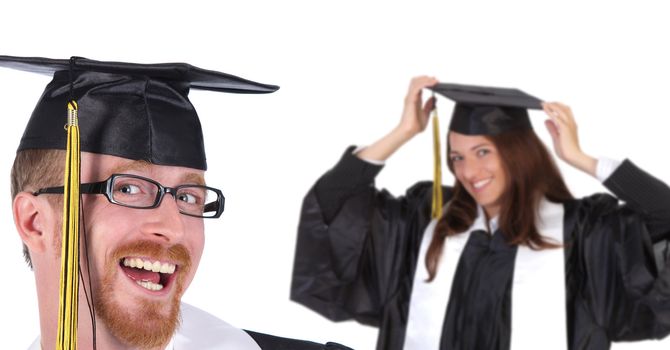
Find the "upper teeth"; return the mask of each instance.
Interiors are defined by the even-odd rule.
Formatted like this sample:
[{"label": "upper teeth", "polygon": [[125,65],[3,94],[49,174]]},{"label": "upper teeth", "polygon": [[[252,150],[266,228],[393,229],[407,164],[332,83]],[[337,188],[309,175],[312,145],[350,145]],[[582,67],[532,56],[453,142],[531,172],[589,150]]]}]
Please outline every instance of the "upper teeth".
[{"label": "upper teeth", "polygon": [[489,183],[491,179],[490,178],[488,179],[482,180],[475,183],[473,185],[476,189],[480,188]]},{"label": "upper teeth", "polygon": [[160,261],[156,261],[152,262],[148,260],[144,260],[139,258],[124,258],[123,263],[124,266],[135,268],[142,268],[149,271],[162,273],[173,274],[176,268],[176,265],[169,263],[161,263]]}]

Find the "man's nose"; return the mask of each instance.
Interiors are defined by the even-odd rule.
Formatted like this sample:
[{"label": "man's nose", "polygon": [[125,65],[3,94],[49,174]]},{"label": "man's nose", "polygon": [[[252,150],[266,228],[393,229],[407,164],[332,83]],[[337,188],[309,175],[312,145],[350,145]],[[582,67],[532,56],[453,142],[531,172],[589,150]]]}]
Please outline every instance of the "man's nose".
[{"label": "man's nose", "polygon": [[184,237],[186,228],[182,219],[183,214],[180,213],[173,193],[166,193],[158,207],[152,209],[146,210],[145,222],[142,231],[145,235],[150,235],[152,239],[156,239],[167,242],[174,243],[181,241]]}]

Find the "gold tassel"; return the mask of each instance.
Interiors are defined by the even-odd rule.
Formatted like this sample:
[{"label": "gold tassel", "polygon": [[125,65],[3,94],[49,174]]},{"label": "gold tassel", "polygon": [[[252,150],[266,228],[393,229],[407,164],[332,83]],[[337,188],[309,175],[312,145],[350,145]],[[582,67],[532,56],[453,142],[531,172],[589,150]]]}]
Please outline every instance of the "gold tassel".
[{"label": "gold tassel", "polygon": [[68,104],[68,122],[66,126],[68,134],[64,180],[64,196],[61,265],[57,343],[57,350],[77,350],[77,328],[79,277],[79,196],[80,174],[80,140],[77,115],[78,107],[76,101],[72,100]]},{"label": "gold tassel", "polygon": [[432,192],[432,213],[431,215],[432,219],[439,219],[442,214],[443,202],[442,183],[441,160],[440,131],[436,106],[433,110],[433,116],[432,121],[433,131],[434,165],[433,194]]}]

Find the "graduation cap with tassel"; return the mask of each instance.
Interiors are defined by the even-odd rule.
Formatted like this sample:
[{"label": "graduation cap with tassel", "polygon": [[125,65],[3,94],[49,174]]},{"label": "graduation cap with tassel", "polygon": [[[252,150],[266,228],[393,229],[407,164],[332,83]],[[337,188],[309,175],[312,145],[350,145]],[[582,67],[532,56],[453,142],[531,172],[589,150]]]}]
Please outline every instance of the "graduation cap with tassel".
[{"label": "graduation cap with tassel", "polygon": [[[65,149],[67,154],[65,166],[61,264],[59,298],[57,350],[77,349],[77,329],[79,278],[80,155],[82,151],[147,161],[154,164],[207,169],[200,121],[187,96],[190,88],[231,93],[270,93],[278,90],[277,86],[258,83],[224,73],[202,69],[185,63],[142,64],[119,62],[106,62],[73,57],[68,60],[31,57],[0,56],[0,66],[31,72],[53,75],[53,80],[48,84],[25,129],[18,151],[29,149]],[[61,111],[67,107],[67,117],[64,131]],[[80,111],[82,118],[81,129],[79,123]]]},{"label": "graduation cap with tassel", "polygon": [[[542,100],[517,89],[444,83],[439,83],[429,88],[430,90],[456,102],[448,130],[466,135],[495,135],[513,130],[532,129],[527,109],[542,109]],[[440,135],[437,108],[434,108],[432,117],[433,133],[434,174],[431,218],[438,219],[442,216],[443,207]]]}]

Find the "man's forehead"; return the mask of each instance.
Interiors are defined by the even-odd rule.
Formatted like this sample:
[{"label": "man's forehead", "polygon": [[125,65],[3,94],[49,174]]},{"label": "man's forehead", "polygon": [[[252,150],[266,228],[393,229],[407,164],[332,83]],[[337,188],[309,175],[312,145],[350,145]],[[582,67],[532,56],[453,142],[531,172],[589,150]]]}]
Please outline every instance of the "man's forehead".
[{"label": "man's forehead", "polygon": [[[204,175],[204,170],[185,167],[176,166],[156,165],[144,160],[135,160],[114,156],[82,152],[82,182],[104,180],[112,174],[119,173],[134,173],[149,177],[157,177],[185,183],[205,184]],[[162,179],[155,179],[160,181]]]}]

